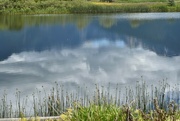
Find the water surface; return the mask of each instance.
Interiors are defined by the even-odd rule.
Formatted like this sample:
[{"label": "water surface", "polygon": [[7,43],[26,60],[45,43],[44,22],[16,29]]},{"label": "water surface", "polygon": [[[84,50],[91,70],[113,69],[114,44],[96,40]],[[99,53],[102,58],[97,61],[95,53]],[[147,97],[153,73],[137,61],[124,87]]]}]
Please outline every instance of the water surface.
[{"label": "water surface", "polygon": [[0,16],[0,89],[2,94],[4,89],[8,90],[9,95],[14,95],[16,87],[26,95],[32,93],[36,88],[41,89],[42,84],[47,90],[56,82],[64,84],[66,88],[72,91],[77,89],[73,87],[88,85],[89,87],[93,87],[95,83],[106,85],[110,83],[115,86],[118,83],[122,85],[134,85],[136,81],[141,80],[141,75],[148,84],[156,84],[160,80],[167,79],[168,83],[171,84],[179,83],[180,75],[180,13],[139,13],[137,14],[120,14],[98,15],[46,15],[24,16]]}]

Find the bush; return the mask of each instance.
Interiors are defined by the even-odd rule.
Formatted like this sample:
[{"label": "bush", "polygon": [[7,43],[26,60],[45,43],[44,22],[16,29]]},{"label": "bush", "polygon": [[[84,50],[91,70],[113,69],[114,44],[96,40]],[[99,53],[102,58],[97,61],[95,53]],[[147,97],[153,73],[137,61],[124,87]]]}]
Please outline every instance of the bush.
[{"label": "bush", "polygon": [[168,0],[168,6],[175,6],[175,4],[174,0]]},{"label": "bush", "polygon": [[159,12],[168,12],[168,10],[167,6],[159,6],[158,9]]}]

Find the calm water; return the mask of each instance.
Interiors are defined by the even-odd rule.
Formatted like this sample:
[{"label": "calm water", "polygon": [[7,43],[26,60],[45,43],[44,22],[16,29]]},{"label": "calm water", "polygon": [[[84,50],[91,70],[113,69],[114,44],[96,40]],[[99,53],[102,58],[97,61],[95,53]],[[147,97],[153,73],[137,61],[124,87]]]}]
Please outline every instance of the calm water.
[{"label": "calm water", "polygon": [[42,85],[46,88],[48,88],[53,85],[55,81],[64,84],[67,89],[74,90],[73,86],[82,86],[87,85],[91,87],[96,83],[103,85],[107,85],[110,81],[111,85],[119,83],[125,85],[133,85],[137,81],[141,80],[141,75],[149,84],[155,84],[160,80],[166,79],[166,77],[169,84],[179,83],[180,79],[180,13],[148,13],[144,14],[128,14],[94,15],[48,15],[26,16],[0,16],[0,88],[1,94],[5,88],[10,95],[14,95],[16,88],[20,89],[26,95],[33,92],[36,88],[40,89]]}]

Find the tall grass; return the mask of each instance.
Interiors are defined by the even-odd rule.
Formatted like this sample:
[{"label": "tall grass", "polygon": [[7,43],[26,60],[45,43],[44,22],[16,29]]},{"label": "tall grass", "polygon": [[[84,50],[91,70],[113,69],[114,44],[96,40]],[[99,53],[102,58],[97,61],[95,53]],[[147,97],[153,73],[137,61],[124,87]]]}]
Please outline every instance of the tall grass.
[{"label": "tall grass", "polygon": [[148,112],[144,112],[143,110],[139,109],[135,109],[127,105],[121,106],[123,107],[118,107],[112,104],[108,105],[94,105],[94,104],[87,107],[80,106],[77,108],[73,110],[69,110],[60,116],[61,119],[63,119],[63,121],[99,121],[179,121],[180,117],[180,113],[177,110],[177,105],[173,102],[170,103],[168,109],[169,109],[168,111],[164,110],[159,107],[157,99],[155,99],[154,102],[155,109]]},{"label": "tall grass", "polygon": [[[165,111],[169,111],[169,104],[173,101],[177,103],[177,110],[179,110],[179,101],[180,97],[179,92],[179,85],[175,85],[175,87],[172,87],[164,81],[160,82],[158,86],[151,85],[147,85],[145,81],[136,82],[136,87],[125,86],[127,87],[122,87],[122,85],[118,84],[115,86],[110,84],[106,87],[95,84],[94,86],[94,90],[88,92],[88,87],[77,87],[77,92],[71,92],[65,89],[65,87],[61,84],[55,83],[55,86],[48,92],[42,85],[42,91],[38,90],[32,94],[32,97],[21,98],[21,92],[18,90],[16,90],[15,98],[16,102],[9,101],[5,90],[1,97],[0,104],[0,118],[16,117],[39,116],[58,116],[64,112],[67,108],[76,109],[79,105],[83,107],[90,107],[94,105],[101,106],[97,108],[109,108],[107,107],[100,107],[105,105],[108,106],[122,107],[124,104],[127,107],[132,107],[133,109],[137,109],[141,110],[146,113],[157,108],[157,106],[153,103],[156,98],[159,109],[163,109]],[[28,100],[31,98],[32,102]],[[88,109],[83,109],[86,110]]]},{"label": "tall grass", "polygon": [[[163,12],[174,11],[178,11],[180,10],[176,7],[173,6],[175,5],[179,6],[179,3],[175,4],[176,1],[172,0],[168,1],[162,0],[157,1],[151,0],[147,1],[143,0],[127,0],[117,1],[113,3],[98,2],[94,2],[83,0],[67,0],[63,1],[53,0],[0,0],[0,13],[3,14],[52,14],[71,13],[113,13],[132,12]],[[175,7],[172,10],[171,7]]]}]

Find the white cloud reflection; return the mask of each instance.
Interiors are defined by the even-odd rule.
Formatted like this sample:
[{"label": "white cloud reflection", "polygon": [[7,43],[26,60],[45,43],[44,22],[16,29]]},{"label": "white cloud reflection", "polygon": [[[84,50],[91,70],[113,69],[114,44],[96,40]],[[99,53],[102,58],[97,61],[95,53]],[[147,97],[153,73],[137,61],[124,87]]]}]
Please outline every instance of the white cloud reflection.
[{"label": "white cloud reflection", "polygon": [[131,49],[125,46],[121,47],[117,46],[111,44],[107,46],[99,46],[95,48],[92,46],[87,46],[88,44],[84,42],[84,45],[78,48],[72,50],[68,49],[60,50],[54,50],[38,52],[24,52],[17,54],[13,54],[6,60],[0,62],[0,90],[7,89],[13,95],[16,88],[24,92],[24,95],[31,93],[35,90],[35,88],[41,89],[42,84],[46,88],[50,88],[54,83],[56,81],[65,85],[73,91],[73,85],[85,86],[84,85],[92,87],[96,83],[103,85],[107,85],[109,82],[113,84],[118,84],[116,83],[131,85],[135,84],[135,82],[140,80],[141,76],[150,84],[156,84],[160,80],[168,78],[168,83],[173,84],[178,82],[180,78],[180,56],[172,57],[168,57],[160,56],[153,52],[149,50],[145,50],[140,47]]},{"label": "white cloud reflection", "polygon": [[149,20],[164,19],[180,19],[180,13],[131,13],[127,14],[124,14],[116,15],[113,17],[122,19],[135,20]]}]

